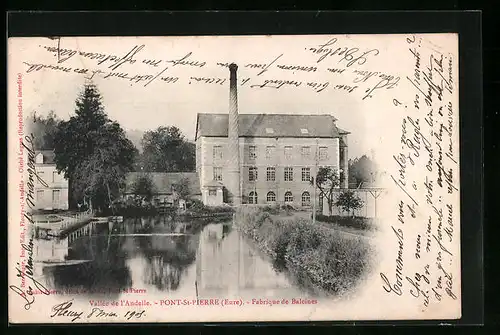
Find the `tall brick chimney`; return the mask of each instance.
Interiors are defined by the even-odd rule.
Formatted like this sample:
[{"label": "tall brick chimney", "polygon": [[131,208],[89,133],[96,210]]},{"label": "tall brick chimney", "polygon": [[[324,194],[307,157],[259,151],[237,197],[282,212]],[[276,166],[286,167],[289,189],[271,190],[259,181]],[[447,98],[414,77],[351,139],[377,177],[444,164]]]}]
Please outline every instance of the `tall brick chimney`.
[{"label": "tall brick chimney", "polygon": [[229,65],[230,75],[229,109],[228,128],[228,160],[227,164],[228,178],[226,185],[229,195],[229,201],[234,205],[241,205],[240,174],[239,140],[238,102],[237,99],[237,65],[233,63]]},{"label": "tall brick chimney", "polygon": [[347,138],[348,132],[344,131],[341,132],[340,145],[340,168],[342,169],[343,173],[343,180],[342,178],[340,187],[345,189],[349,188],[349,181],[348,160],[348,147]]}]

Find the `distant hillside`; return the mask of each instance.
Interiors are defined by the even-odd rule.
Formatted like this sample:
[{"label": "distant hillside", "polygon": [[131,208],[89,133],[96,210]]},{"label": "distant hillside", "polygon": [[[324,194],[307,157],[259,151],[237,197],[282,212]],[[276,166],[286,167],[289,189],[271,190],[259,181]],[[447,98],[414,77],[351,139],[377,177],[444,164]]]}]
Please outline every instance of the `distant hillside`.
[{"label": "distant hillside", "polygon": [[141,142],[143,137],[144,131],[140,130],[126,130],[126,134],[128,139],[134,144],[139,151],[140,152],[144,151],[143,150]]}]

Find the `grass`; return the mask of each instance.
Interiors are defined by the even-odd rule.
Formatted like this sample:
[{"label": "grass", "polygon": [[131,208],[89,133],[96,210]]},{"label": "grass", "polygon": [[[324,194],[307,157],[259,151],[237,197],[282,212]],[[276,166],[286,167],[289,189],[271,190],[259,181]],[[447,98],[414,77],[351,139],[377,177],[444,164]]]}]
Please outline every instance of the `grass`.
[{"label": "grass", "polygon": [[313,225],[310,220],[295,216],[280,216],[271,210],[262,207],[244,206],[236,210],[236,221],[240,231],[255,242],[259,248],[270,256],[276,269],[281,271],[286,270],[297,284],[315,291],[321,291],[336,295],[342,295],[354,289],[369,270],[371,264],[370,259],[373,251],[367,239],[360,236],[349,234],[317,224]]},{"label": "grass", "polygon": [[319,221],[324,223],[337,225],[343,227],[356,229],[364,231],[371,231],[376,230],[375,222],[373,218],[359,217],[339,216],[335,216],[317,215],[316,218]]}]

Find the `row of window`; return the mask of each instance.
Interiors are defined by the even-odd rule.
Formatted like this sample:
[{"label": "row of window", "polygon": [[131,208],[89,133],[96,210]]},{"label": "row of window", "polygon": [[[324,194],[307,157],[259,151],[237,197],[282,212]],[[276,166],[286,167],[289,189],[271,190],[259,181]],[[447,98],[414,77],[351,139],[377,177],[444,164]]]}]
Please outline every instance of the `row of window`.
[{"label": "row of window", "polygon": [[[222,146],[213,146],[213,159],[218,160],[223,158],[223,153]],[[304,159],[311,159],[311,146],[301,146],[301,157]],[[328,160],[328,147],[319,147],[318,152],[318,156],[319,160]],[[257,159],[257,150],[256,146],[249,146],[248,157],[251,161]],[[293,153],[293,146],[284,146],[284,153],[285,159],[292,159]],[[266,159],[271,159],[274,155],[276,148],[275,146],[266,146]]]},{"label": "row of window", "polygon": [[[52,183],[54,183],[59,181],[59,173],[57,171],[53,171],[52,176]],[[37,171],[38,176],[44,181],[47,182],[49,181],[44,178],[46,178],[45,175],[44,171]]]},{"label": "row of window", "polygon": [[[311,196],[309,192],[306,191],[301,194],[301,200],[302,206],[309,206],[311,203]],[[253,191],[251,191],[248,196],[248,200],[249,204],[257,204],[258,202],[258,196],[257,192]],[[266,199],[267,203],[272,203],[276,202],[276,193],[272,191],[269,191],[266,196]],[[287,203],[291,203],[295,200],[294,199],[292,192],[288,191],[284,193],[284,202]]]},{"label": "row of window", "polygon": [[[248,181],[258,181],[258,167],[248,167]],[[276,181],[276,167],[266,167],[266,181]],[[304,182],[309,182],[311,179],[311,168],[307,167],[303,167],[301,170],[301,180]],[[294,175],[293,167],[284,167],[284,181],[293,181]],[[222,167],[213,167],[213,179],[217,181],[222,181]]]},{"label": "row of window", "polygon": [[[60,201],[60,190],[52,190],[52,202],[57,203]],[[36,195],[37,202],[38,201],[42,201],[44,198],[44,194],[45,194],[44,190],[37,190]]]}]

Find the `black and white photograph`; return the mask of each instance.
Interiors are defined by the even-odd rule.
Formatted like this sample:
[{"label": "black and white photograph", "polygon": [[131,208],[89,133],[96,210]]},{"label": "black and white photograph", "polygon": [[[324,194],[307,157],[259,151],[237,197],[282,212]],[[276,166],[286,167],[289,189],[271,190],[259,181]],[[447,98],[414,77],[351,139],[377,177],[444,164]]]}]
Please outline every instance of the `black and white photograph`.
[{"label": "black and white photograph", "polygon": [[51,37],[9,38],[8,47],[9,321],[27,323],[199,322],[459,319],[461,315],[458,63],[458,35],[442,34],[107,37]]}]

